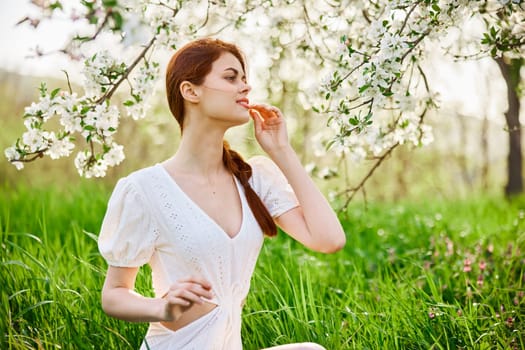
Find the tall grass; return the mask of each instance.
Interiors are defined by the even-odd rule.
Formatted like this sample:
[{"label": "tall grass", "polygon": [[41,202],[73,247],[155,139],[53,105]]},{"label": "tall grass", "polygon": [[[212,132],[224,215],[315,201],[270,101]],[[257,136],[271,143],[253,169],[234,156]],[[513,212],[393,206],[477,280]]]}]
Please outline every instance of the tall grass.
[{"label": "tall grass", "polygon": [[[434,202],[383,204],[353,204],[341,218],[348,237],[345,249],[331,256],[310,252],[283,234],[265,242],[252,282],[252,287],[243,313],[243,341],[248,350],[292,342],[313,341],[333,349],[525,349],[525,255],[525,202],[522,198],[510,203],[497,198],[483,197],[461,202]],[[106,264],[97,252],[96,237],[111,190],[91,182],[81,182],[80,186],[33,189],[23,185],[0,188],[0,287],[0,311],[1,349],[137,349],[148,325],[123,322],[107,317],[101,310],[99,300]],[[146,268],[141,270],[137,284],[140,292],[152,294]]]}]

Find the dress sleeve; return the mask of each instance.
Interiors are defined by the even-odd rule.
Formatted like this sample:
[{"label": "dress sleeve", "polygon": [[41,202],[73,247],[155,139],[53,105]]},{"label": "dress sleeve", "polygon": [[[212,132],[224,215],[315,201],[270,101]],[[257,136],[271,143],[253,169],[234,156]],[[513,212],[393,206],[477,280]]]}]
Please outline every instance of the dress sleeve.
[{"label": "dress sleeve", "polygon": [[299,204],[294,192],[284,175],[274,162],[268,158],[263,156],[258,156],[251,158],[248,162],[252,168],[252,176],[250,180],[252,188],[259,196],[274,219],[286,212],[298,206]]},{"label": "dress sleeve", "polygon": [[101,254],[109,265],[123,267],[138,267],[147,263],[153,254],[156,236],[156,230],[151,217],[146,207],[145,199],[128,178],[122,178],[117,184],[109,200],[107,210],[103,220],[98,240],[98,247]]}]

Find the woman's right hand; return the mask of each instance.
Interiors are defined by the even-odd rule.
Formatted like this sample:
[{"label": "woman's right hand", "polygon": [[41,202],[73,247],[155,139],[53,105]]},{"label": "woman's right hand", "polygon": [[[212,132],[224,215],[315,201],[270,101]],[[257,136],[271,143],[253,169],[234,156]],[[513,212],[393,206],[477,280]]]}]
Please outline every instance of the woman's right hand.
[{"label": "woman's right hand", "polygon": [[205,301],[201,298],[212,299],[213,295],[211,291],[211,285],[206,279],[195,277],[191,277],[182,279],[171,285],[169,289],[163,298],[166,302],[164,310],[164,321],[176,321],[185,312],[195,304],[202,305]]}]

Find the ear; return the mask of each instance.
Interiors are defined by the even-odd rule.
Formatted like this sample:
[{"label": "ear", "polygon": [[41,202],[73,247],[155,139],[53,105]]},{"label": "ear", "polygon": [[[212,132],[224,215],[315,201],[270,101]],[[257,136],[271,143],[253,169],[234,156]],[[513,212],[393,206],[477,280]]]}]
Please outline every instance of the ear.
[{"label": "ear", "polygon": [[181,94],[184,99],[190,102],[195,103],[199,102],[200,98],[198,89],[195,85],[187,81],[183,81],[180,85],[179,89]]}]

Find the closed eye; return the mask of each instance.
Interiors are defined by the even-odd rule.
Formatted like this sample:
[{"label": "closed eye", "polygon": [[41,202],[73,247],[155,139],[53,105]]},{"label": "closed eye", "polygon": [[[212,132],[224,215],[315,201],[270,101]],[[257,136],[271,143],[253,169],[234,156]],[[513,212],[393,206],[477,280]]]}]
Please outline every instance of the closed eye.
[{"label": "closed eye", "polygon": [[[225,78],[227,80],[233,82],[238,78],[240,74],[238,73],[245,73],[243,72],[239,72],[237,69],[230,67],[224,70],[227,72],[228,72],[233,75],[226,75]],[[247,84],[247,80],[245,75],[243,74],[241,78],[242,82],[245,84]]]}]

